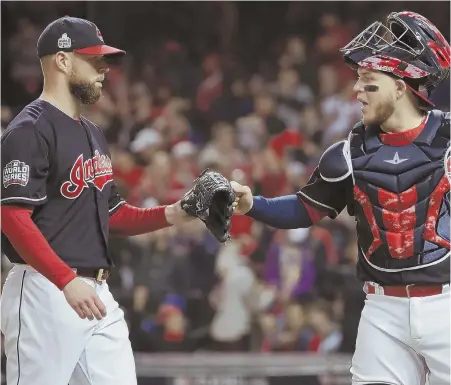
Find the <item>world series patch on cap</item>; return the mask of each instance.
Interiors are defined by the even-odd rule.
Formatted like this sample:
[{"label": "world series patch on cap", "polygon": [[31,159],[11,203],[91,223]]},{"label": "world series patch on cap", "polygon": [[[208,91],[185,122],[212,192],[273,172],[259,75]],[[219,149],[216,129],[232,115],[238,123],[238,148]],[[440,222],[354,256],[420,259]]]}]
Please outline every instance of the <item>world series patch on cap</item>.
[{"label": "world series patch on cap", "polygon": [[67,16],[56,20],[49,24],[44,30],[38,40],[37,47],[37,51],[38,57],[41,57],[54,54],[60,51],[67,52],[74,52],[79,54],[113,56],[121,56],[125,54],[125,51],[119,49],[105,44],[101,33],[96,25],[90,21],[78,18]]}]

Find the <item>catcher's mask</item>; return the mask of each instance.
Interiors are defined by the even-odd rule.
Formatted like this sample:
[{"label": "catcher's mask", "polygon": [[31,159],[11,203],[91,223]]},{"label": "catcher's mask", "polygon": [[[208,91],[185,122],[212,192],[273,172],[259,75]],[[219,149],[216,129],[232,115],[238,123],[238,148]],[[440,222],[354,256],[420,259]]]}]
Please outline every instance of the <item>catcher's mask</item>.
[{"label": "catcher's mask", "polygon": [[344,47],[339,50],[344,53],[344,60],[351,68],[355,69],[359,67],[378,70],[404,80],[413,93],[419,98],[421,108],[428,110],[435,106],[428,99],[433,89],[443,80],[448,77],[450,70],[450,46],[436,26],[423,16],[413,12],[404,11],[390,14],[385,23],[377,21],[369,26]]}]

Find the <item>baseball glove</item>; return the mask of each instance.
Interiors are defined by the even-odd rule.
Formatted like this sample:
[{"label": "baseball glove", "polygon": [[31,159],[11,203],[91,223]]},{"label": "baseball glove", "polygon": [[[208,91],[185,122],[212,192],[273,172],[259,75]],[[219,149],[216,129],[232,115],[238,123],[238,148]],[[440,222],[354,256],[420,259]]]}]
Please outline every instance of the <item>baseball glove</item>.
[{"label": "baseball glove", "polygon": [[197,217],[202,221],[219,242],[223,243],[230,238],[229,231],[231,227],[231,217],[233,213],[233,206],[236,196],[228,180],[222,175],[206,168],[198,177],[194,182],[193,188],[186,193],[181,200],[181,208],[190,215]]}]

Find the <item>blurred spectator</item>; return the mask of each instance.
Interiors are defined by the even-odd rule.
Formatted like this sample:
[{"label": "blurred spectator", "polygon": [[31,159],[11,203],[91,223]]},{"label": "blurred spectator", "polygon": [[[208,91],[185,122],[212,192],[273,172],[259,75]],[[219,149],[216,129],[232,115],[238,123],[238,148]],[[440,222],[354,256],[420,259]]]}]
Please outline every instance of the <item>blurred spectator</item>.
[{"label": "blurred spectator", "polygon": [[266,131],[269,136],[272,136],[280,133],[286,128],[286,124],[277,114],[277,102],[274,96],[267,92],[258,94],[254,97],[254,101],[255,115],[260,119],[266,128],[265,132]]},{"label": "blurred spectator", "polygon": [[317,39],[317,49],[321,57],[321,61],[326,62],[333,62],[341,58],[339,49],[347,44],[352,37],[350,33],[342,23],[337,14],[326,12],[321,17],[319,21],[322,30]]},{"label": "blurred spectator", "polygon": [[290,302],[283,308],[273,309],[273,311],[262,315],[260,319],[260,324],[264,336],[262,346],[262,351],[288,351],[292,350],[299,351],[311,351],[309,344],[302,345],[302,341],[306,339],[311,339],[311,333],[308,328],[305,317],[305,312],[304,308],[301,304],[294,302]]},{"label": "blurred spectator", "polygon": [[204,78],[198,88],[196,99],[196,107],[200,110],[205,112],[209,111],[213,101],[221,96],[223,89],[223,73],[221,69],[219,56],[216,54],[210,54],[205,57],[203,63]]},{"label": "blurred spectator", "polygon": [[317,86],[315,79],[315,57],[311,53],[307,54],[306,40],[298,36],[292,36],[287,39],[285,49],[279,59],[278,64],[281,69],[287,69],[291,68],[295,69],[308,86],[315,90]]},{"label": "blurred spectator", "polygon": [[357,101],[353,89],[355,81],[346,84],[339,93],[326,97],[322,103],[322,112],[324,119],[325,128],[323,136],[323,145],[327,146],[337,141],[346,136],[346,135],[358,121],[361,113],[361,104]]},{"label": "blurred spectator", "polygon": [[[115,177],[115,181],[121,191],[133,190],[138,186],[144,173],[144,168],[136,163],[131,153],[122,150],[114,146],[110,149],[112,157],[113,172]],[[142,141],[145,143],[145,140]]]},{"label": "blurred spectator", "polygon": [[176,185],[174,188],[172,176],[173,174],[173,165],[171,156],[167,152],[161,151],[156,151],[151,158],[151,163],[147,166],[144,174],[139,183],[130,193],[130,199],[138,205],[143,205],[147,207],[152,207],[159,204],[170,204],[175,202],[180,194]]},{"label": "blurred spectator", "polygon": [[237,168],[243,168],[246,164],[246,160],[243,153],[237,146],[236,135],[233,126],[227,123],[219,122],[212,126],[212,139],[204,148],[200,153],[198,162],[201,168],[204,168],[211,164],[216,163],[220,165],[225,174],[229,174],[233,170]]},{"label": "blurred spectator", "polygon": [[151,163],[153,158],[154,153],[158,150],[163,146],[163,139],[161,133],[155,129],[150,127],[145,127],[139,131],[133,141],[130,145],[130,149],[133,153],[137,154],[139,161],[144,165]]},{"label": "blurred spectator", "polygon": [[301,75],[293,68],[286,68],[279,71],[277,83],[267,86],[271,92],[278,100],[277,115],[280,119],[284,121],[285,125],[291,128],[298,128],[300,123],[299,111],[304,107],[312,103],[314,99],[313,92],[309,86],[301,82]]},{"label": "blurred spectator", "polygon": [[318,301],[310,304],[308,308],[308,314],[307,316],[309,325],[314,329],[318,337],[318,345],[316,349],[319,352],[324,354],[336,352],[339,348],[342,340],[342,334],[339,329],[338,325],[334,320],[330,309],[330,305],[322,301]]},{"label": "blurred spectator", "polygon": [[252,271],[246,264],[243,256],[241,252],[241,246],[239,242],[233,242],[223,247],[219,254],[217,259],[216,270],[220,280],[216,289],[212,292],[211,297],[212,305],[216,312],[211,325],[210,333],[211,337],[214,342],[213,347],[214,350],[236,351],[248,350],[248,339],[250,332],[252,312],[252,290],[254,283],[254,276]]},{"label": "blurred spectator", "polygon": [[172,149],[172,156],[173,160],[171,180],[171,189],[169,193],[172,200],[176,201],[182,198],[185,193],[191,188],[193,182],[201,172],[197,160],[197,150],[194,144],[189,141],[184,141],[176,144]]},{"label": "blurred spectator", "polygon": [[170,228],[141,236],[143,239],[141,261],[140,267],[136,274],[136,280],[134,294],[133,310],[137,313],[141,331],[137,335],[136,348],[141,350],[151,348],[150,341],[160,341],[157,350],[170,347],[171,343],[183,341],[185,330],[183,313],[186,301],[185,294],[189,286],[187,262],[183,255],[179,255],[171,246],[171,235],[175,229]]},{"label": "blurred spectator", "polygon": [[299,229],[295,230],[289,230],[287,233],[279,234],[281,237],[285,236],[289,239],[282,243],[274,242],[269,251],[267,256],[266,275],[266,281],[277,289],[279,294],[279,298],[282,303],[287,303],[292,300],[296,300],[310,293],[313,288],[316,276],[316,272],[314,262],[314,256],[309,245],[309,229]]},{"label": "blurred spectator", "polygon": [[7,106],[2,105],[1,108],[0,117],[1,115],[1,132],[3,133],[9,123],[12,119],[13,117],[13,113],[11,108]]},{"label": "blurred spectator", "polygon": [[36,54],[36,42],[41,32],[38,27],[27,18],[24,17],[17,20],[17,29],[15,33],[8,42],[8,57],[10,61],[10,78],[26,93],[33,95],[40,93],[41,79],[41,70],[40,63]]}]

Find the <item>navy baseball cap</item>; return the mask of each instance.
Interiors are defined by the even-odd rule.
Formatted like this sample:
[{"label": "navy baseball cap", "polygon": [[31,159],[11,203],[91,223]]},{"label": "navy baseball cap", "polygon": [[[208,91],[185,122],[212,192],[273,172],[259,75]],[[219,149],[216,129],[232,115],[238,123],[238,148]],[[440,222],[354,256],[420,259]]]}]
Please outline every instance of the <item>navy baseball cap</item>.
[{"label": "navy baseball cap", "polygon": [[78,18],[66,16],[58,19],[49,24],[44,30],[40,36],[37,43],[37,53],[39,58],[47,55],[51,55],[61,51],[68,52],[74,52],[79,54],[113,56],[120,56],[125,54],[125,51],[106,45],[100,32],[96,25],[90,21]]}]

